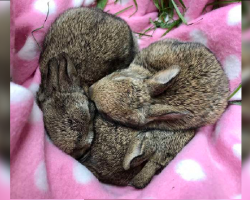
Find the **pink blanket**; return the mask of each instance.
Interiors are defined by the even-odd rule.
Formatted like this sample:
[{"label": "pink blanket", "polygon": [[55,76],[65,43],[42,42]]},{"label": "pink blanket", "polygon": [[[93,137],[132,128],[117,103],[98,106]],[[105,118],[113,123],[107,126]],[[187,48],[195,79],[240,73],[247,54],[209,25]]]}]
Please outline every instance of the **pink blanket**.
[{"label": "pink blanket", "polygon": [[[131,187],[116,187],[100,183],[85,167],[72,158],[56,148],[45,134],[42,113],[35,102],[35,94],[38,89],[40,81],[40,74],[38,66],[39,49],[31,34],[31,31],[42,26],[47,14],[47,0],[20,0],[12,2],[11,37],[11,71],[14,83],[11,83],[11,171],[11,198],[48,198],[70,199],[79,198],[121,198],[125,199],[138,198],[151,199],[155,198],[174,199],[218,199],[239,198],[241,194],[241,107],[237,105],[230,105],[221,118],[215,125],[204,127],[199,130],[195,137],[159,175],[155,176],[150,184],[144,190],[138,190]],[[232,92],[241,82],[241,5],[237,3],[230,4],[218,9],[202,14],[202,10],[209,0],[183,0],[188,9],[185,17],[190,25],[182,25],[166,35],[165,38],[175,38],[185,41],[194,41],[203,43],[213,51],[221,63],[230,81],[230,88]],[[139,9],[135,16],[128,17],[135,11],[134,7],[119,15],[128,22],[134,32],[141,32],[150,26],[149,18],[156,19],[158,14],[152,0],[137,0]],[[34,33],[40,45],[47,30],[58,14],[71,7],[84,6],[89,6],[95,1],[91,0],[50,0],[50,10],[47,22],[45,23],[44,28]],[[115,4],[110,0],[105,10],[114,13],[133,4],[133,0],[122,0]],[[165,30],[157,29],[152,37],[143,37],[138,41],[141,48],[146,47],[151,43],[160,39]],[[241,99],[240,91],[233,99]]]}]

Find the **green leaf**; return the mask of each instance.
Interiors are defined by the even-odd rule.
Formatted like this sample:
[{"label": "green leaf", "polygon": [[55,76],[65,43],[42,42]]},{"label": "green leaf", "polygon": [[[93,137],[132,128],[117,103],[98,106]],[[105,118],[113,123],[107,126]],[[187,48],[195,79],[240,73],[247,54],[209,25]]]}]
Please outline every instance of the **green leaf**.
[{"label": "green leaf", "polygon": [[183,7],[184,8],[186,9],[185,5],[182,0],[179,0],[179,1]]},{"label": "green leaf", "polygon": [[164,0],[161,0],[161,9],[164,9],[165,7]]},{"label": "green leaf", "polygon": [[242,84],[240,84],[229,97],[228,100],[229,100],[242,88]]},{"label": "green leaf", "polygon": [[[154,27],[149,27],[149,28],[144,31],[145,32],[140,33],[139,38],[140,38],[144,35],[146,35],[146,33],[154,29]],[[152,35],[151,36],[152,38]]]},{"label": "green leaf", "polygon": [[132,5],[128,7],[123,9],[123,10],[120,11],[114,14],[114,15],[118,15],[133,7],[133,5]]},{"label": "green leaf", "polygon": [[162,22],[165,22],[165,20],[168,14],[167,12],[162,12],[159,16],[159,20],[160,18]]},{"label": "green leaf", "polygon": [[97,3],[97,7],[103,10],[106,6],[108,1],[109,0],[98,0]]},{"label": "green leaf", "polygon": [[169,14],[169,18],[172,19],[174,14],[174,8],[173,4],[171,0],[169,0],[169,10],[170,10],[168,14]]},{"label": "green leaf", "polygon": [[173,24],[171,23],[167,23],[156,21],[155,20],[154,24],[156,28],[161,28],[166,29],[167,27],[167,29],[172,27]]},{"label": "green leaf", "polygon": [[151,23],[152,24],[154,25],[154,22],[151,17],[149,20]]},{"label": "green leaf", "polygon": [[135,12],[131,15],[128,17],[132,17],[138,10],[138,5],[136,0],[133,0],[136,8]]},{"label": "green leaf", "polygon": [[163,37],[175,27],[179,26],[181,23],[182,21],[179,17],[179,19],[169,24],[168,30],[160,37]]},{"label": "green leaf", "polygon": [[241,107],[242,103],[241,101],[232,101],[230,102],[229,103],[229,104],[234,105],[240,105]]},{"label": "green leaf", "polygon": [[161,10],[161,6],[160,8],[159,1],[157,0],[153,0],[154,3],[156,7],[160,12]]},{"label": "green leaf", "polygon": [[147,29],[142,33],[145,34],[153,29],[155,27],[151,27]]},{"label": "green leaf", "polygon": [[135,32],[133,33],[140,35],[138,36],[143,36],[152,37],[152,35],[150,35],[143,33],[139,33]]},{"label": "green leaf", "polygon": [[177,14],[180,18],[184,24],[188,24],[187,23],[184,17],[181,13],[174,1],[175,0],[171,0],[175,9]]}]

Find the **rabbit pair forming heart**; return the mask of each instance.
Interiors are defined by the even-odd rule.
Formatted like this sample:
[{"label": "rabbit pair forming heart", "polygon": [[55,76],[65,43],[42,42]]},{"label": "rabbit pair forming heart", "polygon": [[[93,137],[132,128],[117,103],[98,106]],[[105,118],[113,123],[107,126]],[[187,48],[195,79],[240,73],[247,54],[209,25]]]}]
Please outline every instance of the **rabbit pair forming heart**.
[{"label": "rabbit pair forming heart", "polygon": [[45,127],[54,144],[62,150],[80,161],[102,182],[122,186],[131,185],[137,188],[143,188],[150,182],[154,175],[161,171],[183,148],[194,136],[196,128],[216,122],[226,108],[229,94],[228,80],[220,64],[212,53],[203,44],[183,42],[175,40],[165,40],[154,43],[139,52],[135,37],[126,22],[119,18],[95,8],[75,8],[65,12],[54,22],[46,36],[44,42],[43,51],[40,57],[40,68],[42,80],[37,97],[38,103],[44,114]]}]

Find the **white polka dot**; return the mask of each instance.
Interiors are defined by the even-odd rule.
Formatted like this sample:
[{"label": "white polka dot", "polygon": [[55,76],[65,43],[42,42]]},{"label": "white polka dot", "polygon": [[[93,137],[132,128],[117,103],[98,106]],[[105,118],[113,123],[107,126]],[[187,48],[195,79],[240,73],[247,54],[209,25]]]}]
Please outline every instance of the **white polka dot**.
[{"label": "white polka dot", "polygon": [[41,111],[36,103],[34,103],[33,106],[31,113],[29,117],[29,122],[33,123],[38,122],[42,120],[42,111]]},{"label": "white polka dot", "polygon": [[34,8],[39,11],[45,15],[47,15],[48,11],[48,1],[49,3],[49,15],[54,14],[56,11],[56,5],[54,1],[55,0],[37,0],[34,4]]},{"label": "white polka dot", "polygon": [[29,87],[28,89],[32,92],[34,96],[35,96],[37,92],[39,89],[39,84],[35,83],[32,83]]},{"label": "white polka dot", "polygon": [[239,24],[241,21],[241,5],[240,5],[233,7],[228,13],[227,23],[231,26]]},{"label": "white polka dot", "polygon": [[233,146],[233,152],[236,157],[240,159],[241,159],[241,149],[242,145],[240,144],[236,144],[234,145]]},{"label": "white polka dot", "polygon": [[125,5],[131,1],[132,0],[118,0],[117,4],[118,3],[121,5]]},{"label": "white polka dot", "polygon": [[39,48],[37,44],[33,38],[34,37],[28,37],[24,45],[18,53],[19,58],[23,59],[24,60],[33,60],[38,54]]},{"label": "white polka dot", "polygon": [[8,185],[9,185],[10,181],[10,167],[8,165],[0,163],[3,165],[0,167],[0,181],[5,184]]},{"label": "white polka dot", "polygon": [[42,161],[38,166],[35,172],[34,178],[35,184],[39,190],[44,191],[44,192],[48,191],[48,189],[47,174],[46,167],[44,161]]},{"label": "white polka dot", "polygon": [[204,44],[206,47],[207,43],[207,38],[205,34],[200,30],[192,30],[194,31],[190,32],[191,40],[194,42],[198,42]]},{"label": "white polka dot", "polygon": [[84,0],[73,0],[73,5],[74,7],[78,7],[82,6]]},{"label": "white polka dot", "polygon": [[229,79],[229,80],[233,80],[239,77],[241,72],[241,62],[238,58],[238,57],[234,55],[231,55],[227,57],[226,58],[223,63],[224,68],[225,72],[227,75]]},{"label": "white polka dot", "polygon": [[231,101],[236,100],[241,100],[242,98],[242,90],[241,89],[230,99]]},{"label": "white polka dot", "polygon": [[95,3],[95,0],[85,0],[84,2],[84,6],[89,6]]},{"label": "white polka dot", "polygon": [[86,184],[90,182],[90,181],[94,179],[94,176],[85,166],[78,162],[76,162],[73,167],[73,175],[76,182],[82,184]]},{"label": "white polka dot", "polygon": [[30,91],[23,87],[19,85],[12,83],[10,83],[10,99],[11,103],[16,103],[24,101],[26,101],[33,98],[32,93]]},{"label": "white polka dot", "polygon": [[175,170],[177,174],[178,174],[185,180],[190,181],[194,181],[203,180],[207,177],[206,176],[201,167],[196,161],[192,160],[184,160],[180,162],[177,165]]},{"label": "white polka dot", "polygon": [[233,197],[233,199],[242,199],[242,196],[240,195],[236,195],[238,196]]}]

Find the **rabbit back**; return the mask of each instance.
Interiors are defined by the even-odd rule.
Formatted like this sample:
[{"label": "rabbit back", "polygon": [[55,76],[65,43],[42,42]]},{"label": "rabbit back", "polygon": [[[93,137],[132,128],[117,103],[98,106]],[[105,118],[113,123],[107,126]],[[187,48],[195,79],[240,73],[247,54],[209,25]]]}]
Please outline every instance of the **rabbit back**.
[{"label": "rabbit back", "polygon": [[40,57],[40,67],[42,74],[46,73],[46,65],[50,59],[57,56],[63,52],[68,54],[81,77],[81,82],[90,85],[101,78],[117,69],[119,69],[127,67],[133,59],[138,48],[133,35],[127,23],[123,20],[113,15],[106,13],[99,9],[95,8],[75,8],[68,10],[58,17],[49,30],[45,38],[43,46],[43,51]]}]

